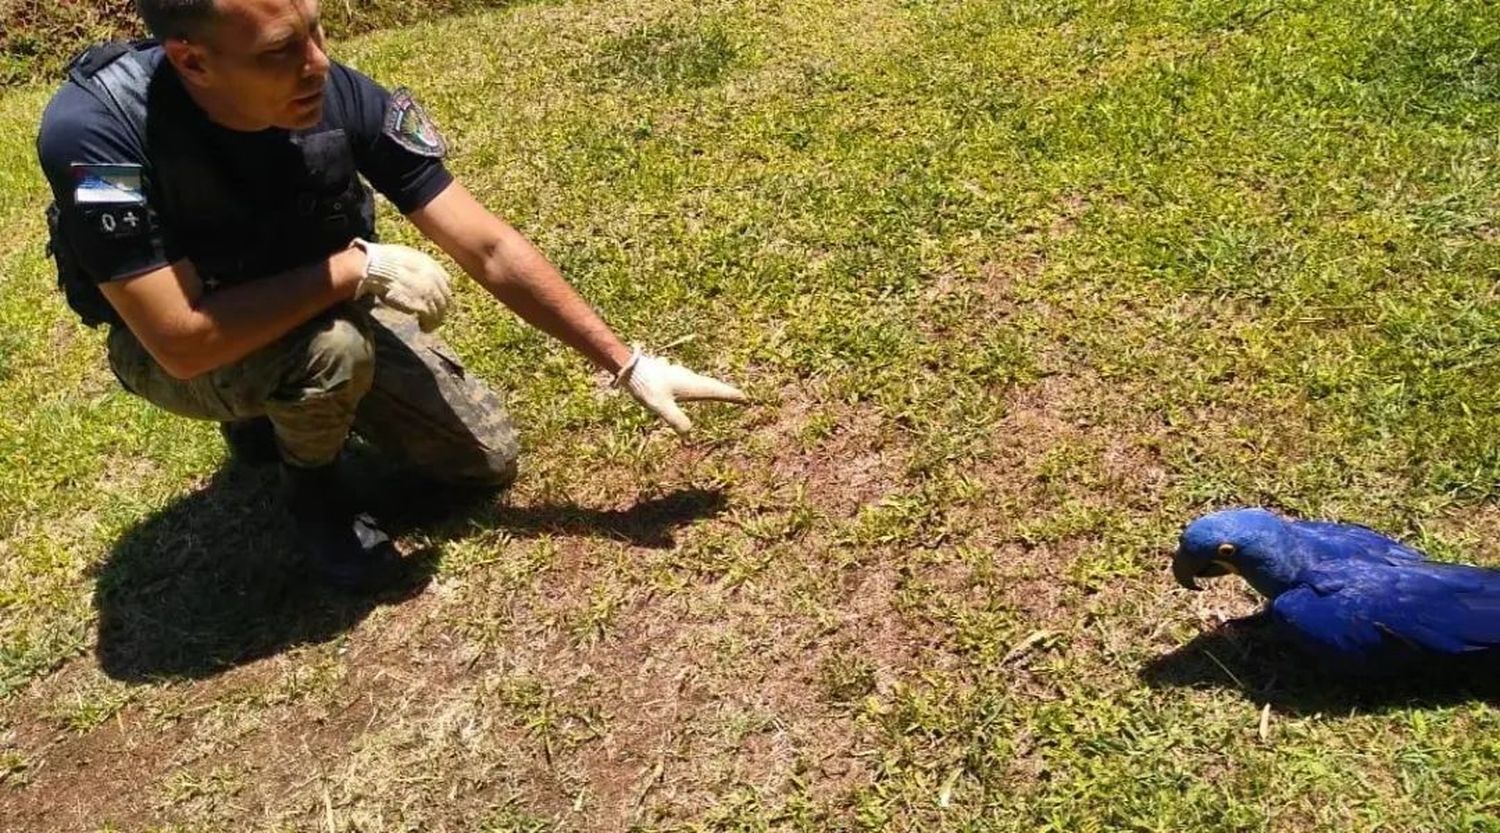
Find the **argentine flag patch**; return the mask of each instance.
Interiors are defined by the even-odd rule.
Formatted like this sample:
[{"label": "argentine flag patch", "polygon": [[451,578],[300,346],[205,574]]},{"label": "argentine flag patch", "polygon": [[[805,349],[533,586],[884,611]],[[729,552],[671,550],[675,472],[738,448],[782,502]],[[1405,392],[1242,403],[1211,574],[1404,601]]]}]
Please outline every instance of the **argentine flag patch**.
[{"label": "argentine flag patch", "polygon": [[75,182],[74,203],[80,205],[112,204],[117,205],[140,205],[146,203],[142,180],[142,166],[127,164],[92,164],[76,163],[71,166]]}]

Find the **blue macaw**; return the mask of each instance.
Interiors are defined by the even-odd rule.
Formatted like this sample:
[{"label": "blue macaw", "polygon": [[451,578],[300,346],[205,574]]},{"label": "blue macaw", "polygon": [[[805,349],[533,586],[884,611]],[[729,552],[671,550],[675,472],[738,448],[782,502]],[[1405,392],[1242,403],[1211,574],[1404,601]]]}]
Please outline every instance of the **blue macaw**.
[{"label": "blue macaw", "polygon": [[1500,657],[1500,570],[1429,561],[1422,553],[1365,527],[1338,523],[1285,520],[1264,509],[1233,509],[1205,515],[1186,526],[1173,562],[1173,575],[1184,588],[1197,590],[1196,578],[1238,574],[1269,601],[1268,614],[1315,653],[1350,668],[1370,668],[1386,662],[1442,656]]}]

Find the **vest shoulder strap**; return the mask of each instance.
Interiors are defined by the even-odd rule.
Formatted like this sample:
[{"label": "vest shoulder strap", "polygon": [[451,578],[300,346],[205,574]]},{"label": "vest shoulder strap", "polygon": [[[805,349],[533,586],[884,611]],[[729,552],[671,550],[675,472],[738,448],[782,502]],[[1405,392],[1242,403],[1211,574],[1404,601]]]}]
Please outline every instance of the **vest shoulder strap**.
[{"label": "vest shoulder strap", "polygon": [[116,112],[134,132],[142,148],[146,143],[147,99],[152,70],[141,52],[155,44],[154,40],[128,42],[112,41],[89,48],[75,58],[68,70],[69,79],[88,90]]}]

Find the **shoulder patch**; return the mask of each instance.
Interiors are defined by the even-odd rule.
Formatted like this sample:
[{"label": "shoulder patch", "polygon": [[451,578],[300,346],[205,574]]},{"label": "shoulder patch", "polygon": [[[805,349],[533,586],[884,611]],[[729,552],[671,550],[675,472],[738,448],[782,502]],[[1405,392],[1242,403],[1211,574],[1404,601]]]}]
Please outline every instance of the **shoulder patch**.
[{"label": "shoulder patch", "polygon": [[417,102],[409,90],[403,87],[393,91],[384,123],[384,133],[399,145],[415,154],[432,158],[442,158],[448,153],[449,145],[426,112]]},{"label": "shoulder patch", "polygon": [[76,163],[71,166],[75,185],[74,202],[80,205],[112,204],[117,205],[137,205],[146,203],[142,180],[142,166],[134,164],[86,164]]},{"label": "shoulder patch", "polygon": [[82,223],[82,233],[92,241],[121,240],[147,236],[154,231],[156,224],[155,214],[149,206],[142,181],[142,166],[135,164],[96,164],[74,163],[71,167],[74,182],[73,211]]}]

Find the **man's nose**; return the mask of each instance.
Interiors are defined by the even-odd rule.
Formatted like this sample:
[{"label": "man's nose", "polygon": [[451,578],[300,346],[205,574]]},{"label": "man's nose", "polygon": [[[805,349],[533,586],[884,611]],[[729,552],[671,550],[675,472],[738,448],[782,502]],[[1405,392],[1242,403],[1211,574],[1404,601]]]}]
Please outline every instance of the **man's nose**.
[{"label": "man's nose", "polygon": [[331,67],[331,60],[319,39],[312,38],[308,39],[308,49],[304,64],[304,71],[305,75],[322,77],[327,75]]}]

